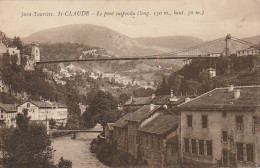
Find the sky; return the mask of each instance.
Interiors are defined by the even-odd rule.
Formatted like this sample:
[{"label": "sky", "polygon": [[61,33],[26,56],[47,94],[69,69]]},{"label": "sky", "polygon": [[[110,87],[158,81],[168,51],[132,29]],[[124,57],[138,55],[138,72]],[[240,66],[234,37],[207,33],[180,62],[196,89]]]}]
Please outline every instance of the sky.
[{"label": "sky", "polygon": [[[25,37],[35,32],[56,27],[72,24],[91,24],[104,26],[128,36],[133,37],[138,37],[177,36],[193,36],[205,40],[209,40],[224,37],[227,33],[239,38],[260,35],[260,0],[170,0],[160,0],[162,1],[144,0],[139,1],[135,0],[126,1],[124,0],[74,0],[70,1],[66,0],[51,0],[47,1],[29,0],[26,1],[22,0],[0,0],[0,30],[4,32],[7,36],[12,37],[16,36]],[[137,14],[139,11],[151,13],[148,17],[144,15],[132,17],[126,16],[127,17],[111,16],[106,17],[102,16],[96,16],[97,11],[103,12],[128,12],[132,11]],[[90,16],[57,16],[59,12],[74,11],[83,11],[90,11]],[[22,13],[32,13],[37,12],[42,13],[47,12],[51,12],[55,15],[53,17],[41,16],[36,17],[32,16],[25,16],[21,17]],[[172,16],[155,16],[153,12],[169,12]],[[195,15],[187,16],[189,11],[195,12],[198,11],[205,13],[202,15]],[[186,15],[174,15],[174,11],[184,11]]]}]

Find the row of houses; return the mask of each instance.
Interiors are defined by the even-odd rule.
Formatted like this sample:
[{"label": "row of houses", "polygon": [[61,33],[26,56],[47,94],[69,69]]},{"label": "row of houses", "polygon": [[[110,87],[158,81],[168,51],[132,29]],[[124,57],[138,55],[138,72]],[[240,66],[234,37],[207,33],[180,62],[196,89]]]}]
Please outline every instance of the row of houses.
[{"label": "row of houses", "polygon": [[153,95],[149,97],[143,97],[135,98],[131,97],[131,99],[125,103],[125,108],[130,109],[131,113],[128,113],[113,124],[114,136],[117,142],[118,146],[118,150],[125,152],[132,156],[133,158],[142,160],[155,167],[162,167],[162,165],[174,165],[178,162],[177,157],[178,153],[177,152],[176,146],[178,142],[176,131],[178,127],[178,118],[177,111],[175,111],[175,107],[185,101],[185,97],[177,97],[173,95],[172,91],[170,95],[163,95],[157,96]]},{"label": "row of houses", "polygon": [[16,127],[16,117],[18,113],[23,113],[25,109],[27,110],[29,118],[30,117],[31,117],[30,121],[41,122],[46,122],[52,119],[56,121],[57,126],[62,125],[66,126],[68,115],[68,110],[66,106],[66,105],[60,103],[45,101],[46,102],[38,101],[28,101],[19,105],[15,104],[0,104],[0,122],[2,125],[6,125],[8,127],[12,127],[10,126]]},{"label": "row of houses", "polygon": [[134,112],[128,113],[113,124],[114,136],[118,145],[118,150],[123,151],[135,158],[147,162],[150,167],[163,167],[171,165],[188,164],[214,165],[228,167],[257,167],[260,163],[260,105],[260,86],[230,86],[225,88],[217,88],[193,99],[182,100],[172,96],[161,96],[170,98],[173,97],[171,102],[169,98],[166,104],[165,102],[154,104],[150,97],[144,98],[139,98],[140,100],[131,104],[125,104],[134,108]]}]

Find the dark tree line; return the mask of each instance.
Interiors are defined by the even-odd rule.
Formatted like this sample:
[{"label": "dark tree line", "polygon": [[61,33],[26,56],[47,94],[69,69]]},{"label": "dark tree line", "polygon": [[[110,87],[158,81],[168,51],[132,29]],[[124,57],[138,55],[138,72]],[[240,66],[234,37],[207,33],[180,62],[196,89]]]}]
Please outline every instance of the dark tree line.
[{"label": "dark tree line", "polygon": [[[178,71],[171,74],[167,79],[163,78],[162,82],[156,92],[158,94],[169,94],[172,89],[175,95],[192,96],[196,96],[200,94],[204,93],[217,87],[221,87],[226,86],[230,84],[239,85],[255,85],[260,84],[259,80],[253,80],[253,78],[258,79],[259,71],[260,70],[256,70],[256,67],[259,62],[259,56],[253,56],[237,57],[233,55],[229,57],[222,57],[217,59],[205,60],[193,60],[190,64],[186,65]],[[216,70],[217,76],[213,78],[210,78],[210,73],[206,70],[209,68],[215,68]]]}]

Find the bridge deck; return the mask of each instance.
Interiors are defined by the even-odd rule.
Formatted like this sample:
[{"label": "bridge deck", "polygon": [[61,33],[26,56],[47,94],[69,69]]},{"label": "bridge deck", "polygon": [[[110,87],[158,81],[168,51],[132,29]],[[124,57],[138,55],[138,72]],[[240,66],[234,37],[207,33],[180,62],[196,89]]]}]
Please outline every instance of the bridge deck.
[{"label": "bridge deck", "polygon": [[105,58],[95,58],[85,59],[67,60],[58,60],[46,61],[36,62],[37,65],[42,64],[56,63],[69,62],[86,62],[101,61],[118,61],[123,60],[121,61],[132,60],[159,60],[176,59],[207,59],[218,58],[220,57],[212,56],[188,56],[183,55],[179,56],[154,56],[136,57],[129,57]]},{"label": "bridge deck", "polygon": [[51,133],[56,132],[83,132],[96,133],[100,133],[104,131],[102,130],[46,130],[49,132],[53,132]]}]

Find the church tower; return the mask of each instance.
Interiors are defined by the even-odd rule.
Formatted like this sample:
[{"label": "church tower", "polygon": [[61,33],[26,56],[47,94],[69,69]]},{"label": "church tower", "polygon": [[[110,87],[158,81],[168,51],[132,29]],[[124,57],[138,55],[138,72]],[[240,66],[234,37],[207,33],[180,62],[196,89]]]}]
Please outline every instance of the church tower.
[{"label": "church tower", "polygon": [[32,47],[31,56],[33,57],[35,62],[40,62],[40,52],[39,45],[35,43],[32,43]]}]

